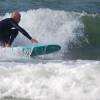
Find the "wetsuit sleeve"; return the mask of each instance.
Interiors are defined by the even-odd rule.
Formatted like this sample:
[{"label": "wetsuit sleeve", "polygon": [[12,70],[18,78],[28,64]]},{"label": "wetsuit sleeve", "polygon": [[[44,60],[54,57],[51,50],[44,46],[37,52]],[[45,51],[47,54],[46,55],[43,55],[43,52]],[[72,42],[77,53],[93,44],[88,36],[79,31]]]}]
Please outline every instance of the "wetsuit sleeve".
[{"label": "wetsuit sleeve", "polygon": [[18,31],[19,31],[30,40],[33,38],[22,28],[16,23],[12,21],[11,20],[11,24],[12,24],[14,28],[18,29]]}]

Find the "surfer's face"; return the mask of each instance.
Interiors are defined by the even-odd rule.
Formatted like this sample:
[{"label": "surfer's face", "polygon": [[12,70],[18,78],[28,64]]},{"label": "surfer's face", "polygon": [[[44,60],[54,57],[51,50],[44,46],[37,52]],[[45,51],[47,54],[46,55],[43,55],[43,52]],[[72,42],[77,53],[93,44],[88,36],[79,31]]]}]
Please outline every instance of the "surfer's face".
[{"label": "surfer's face", "polygon": [[13,12],[11,18],[12,16],[13,20],[15,20],[16,23],[19,23],[21,18],[21,17],[20,13],[16,12]]},{"label": "surfer's face", "polygon": [[16,16],[15,20],[18,24],[20,21],[21,16]]}]

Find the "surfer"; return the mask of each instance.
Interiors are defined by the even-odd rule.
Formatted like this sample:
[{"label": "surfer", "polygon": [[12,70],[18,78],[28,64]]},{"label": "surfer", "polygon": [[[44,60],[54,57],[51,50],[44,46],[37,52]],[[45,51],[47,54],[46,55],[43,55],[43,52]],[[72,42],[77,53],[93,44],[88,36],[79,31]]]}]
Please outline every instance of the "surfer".
[{"label": "surfer", "polygon": [[21,14],[19,12],[15,11],[13,13],[12,11],[11,18],[7,18],[1,21],[0,22],[0,45],[3,46],[7,47],[11,46],[11,45],[18,34],[18,30],[19,31],[33,43],[38,43],[38,41],[32,38],[23,28],[18,25],[18,23],[19,23],[21,18]]}]

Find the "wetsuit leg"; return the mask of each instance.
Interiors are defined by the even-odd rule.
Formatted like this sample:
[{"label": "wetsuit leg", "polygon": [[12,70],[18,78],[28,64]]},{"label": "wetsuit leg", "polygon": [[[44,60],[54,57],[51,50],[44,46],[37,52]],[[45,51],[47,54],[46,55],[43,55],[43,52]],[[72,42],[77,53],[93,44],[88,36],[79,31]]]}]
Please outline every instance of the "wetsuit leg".
[{"label": "wetsuit leg", "polygon": [[18,34],[18,30],[16,29],[11,29],[10,34],[10,38],[8,42],[10,45],[11,45],[14,40],[17,36]]},{"label": "wetsuit leg", "polygon": [[11,29],[9,30],[8,30],[4,32],[3,31],[3,36],[0,37],[0,46],[5,46],[5,44],[10,44],[10,46],[18,34],[18,30],[16,29]]},{"label": "wetsuit leg", "polygon": [[0,35],[0,46],[5,46],[6,42],[7,44],[10,38],[10,35],[8,31],[1,32],[2,35]]}]

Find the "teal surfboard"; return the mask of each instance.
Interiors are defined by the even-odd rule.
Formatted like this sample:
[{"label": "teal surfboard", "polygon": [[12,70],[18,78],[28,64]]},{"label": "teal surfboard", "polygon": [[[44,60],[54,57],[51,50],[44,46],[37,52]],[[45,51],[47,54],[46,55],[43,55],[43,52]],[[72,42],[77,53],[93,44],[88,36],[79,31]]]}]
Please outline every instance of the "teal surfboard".
[{"label": "teal surfboard", "polygon": [[7,57],[12,56],[23,56],[21,57],[26,56],[32,57],[42,55],[53,53],[58,51],[62,48],[58,45],[54,44],[45,44],[47,45],[43,44],[36,44],[34,45],[20,46],[16,47],[12,47],[0,48],[0,51],[1,55],[0,56],[9,56]]},{"label": "teal surfboard", "polygon": [[31,57],[37,56],[40,55],[48,54],[56,52],[60,50],[62,48],[58,45],[53,44],[45,45],[37,44],[39,45],[31,45],[23,47],[23,51],[24,53],[28,51],[31,51],[30,56]]}]

